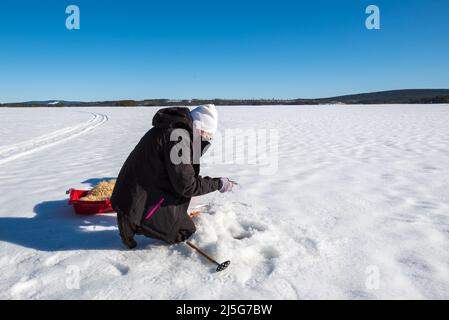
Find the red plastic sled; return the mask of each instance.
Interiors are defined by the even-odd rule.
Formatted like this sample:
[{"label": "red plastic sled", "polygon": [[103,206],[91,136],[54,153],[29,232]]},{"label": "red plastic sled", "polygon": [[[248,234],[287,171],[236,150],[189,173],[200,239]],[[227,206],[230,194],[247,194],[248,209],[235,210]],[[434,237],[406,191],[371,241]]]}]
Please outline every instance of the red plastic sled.
[{"label": "red plastic sled", "polygon": [[102,213],[107,213],[114,212],[114,210],[109,199],[104,201],[84,201],[79,199],[85,196],[88,192],[88,190],[82,190],[70,189],[66,191],[66,194],[71,194],[69,199],[68,204],[73,206],[75,213],[81,215],[88,215]]}]

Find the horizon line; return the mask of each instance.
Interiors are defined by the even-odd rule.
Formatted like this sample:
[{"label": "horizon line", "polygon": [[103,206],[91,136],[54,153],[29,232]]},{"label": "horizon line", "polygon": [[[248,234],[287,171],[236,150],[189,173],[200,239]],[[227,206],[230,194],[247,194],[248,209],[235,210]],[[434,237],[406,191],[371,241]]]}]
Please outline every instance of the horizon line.
[{"label": "horizon line", "polygon": [[135,101],[158,100],[178,101],[207,100],[234,100],[253,101],[276,100],[288,101],[303,100],[321,100],[345,97],[352,96],[374,94],[390,92],[411,91],[434,91],[443,90],[441,91],[449,90],[449,88],[429,88],[425,89],[419,88],[412,89],[396,89],[376,91],[353,93],[343,94],[341,95],[316,98],[299,98],[301,97],[293,98],[220,98],[216,97],[212,98],[169,98],[165,97],[157,98],[149,98],[139,99],[131,98],[109,99],[87,100],[78,100],[56,99],[33,100],[23,101],[16,101],[0,102],[0,104],[34,103],[51,102],[56,102],[63,101],[61,102],[84,103],[93,103],[113,101]]}]

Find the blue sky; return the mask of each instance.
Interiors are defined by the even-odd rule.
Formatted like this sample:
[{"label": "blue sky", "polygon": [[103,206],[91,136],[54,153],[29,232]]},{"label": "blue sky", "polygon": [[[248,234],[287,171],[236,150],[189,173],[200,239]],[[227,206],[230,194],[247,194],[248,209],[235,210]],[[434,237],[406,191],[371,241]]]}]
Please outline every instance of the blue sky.
[{"label": "blue sky", "polygon": [[[0,102],[56,99],[85,100],[164,98],[274,98],[321,97],[360,92],[407,88],[449,88],[449,0],[418,1],[383,0],[363,1],[354,0],[278,1],[207,0],[159,1],[108,0],[72,1],[2,1],[0,5]],[[371,4],[379,5],[381,12],[381,30],[366,30],[365,25],[365,8]],[[81,30],[67,30],[65,8],[70,4],[78,5],[81,12]]]}]

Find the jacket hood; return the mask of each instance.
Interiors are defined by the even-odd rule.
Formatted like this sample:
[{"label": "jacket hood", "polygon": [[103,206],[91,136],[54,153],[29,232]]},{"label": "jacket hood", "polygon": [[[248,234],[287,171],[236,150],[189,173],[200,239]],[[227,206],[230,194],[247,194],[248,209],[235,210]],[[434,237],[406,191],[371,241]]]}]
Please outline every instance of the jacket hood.
[{"label": "jacket hood", "polygon": [[152,123],[154,127],[159,128],[182,128],[188,130],[189,132],[193,132],[193,121],[189,109],[184,107],[170,107],[168,108],[160,109],[153,118]]}]

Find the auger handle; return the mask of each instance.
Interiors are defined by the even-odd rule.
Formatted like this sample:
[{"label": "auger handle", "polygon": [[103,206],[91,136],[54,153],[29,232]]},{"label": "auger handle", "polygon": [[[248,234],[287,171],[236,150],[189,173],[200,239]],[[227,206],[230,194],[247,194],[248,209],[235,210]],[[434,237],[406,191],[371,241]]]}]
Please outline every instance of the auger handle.
[{"label": "auger handle", "polygon": [[221,265],[206,253],[189,241],[186,241],[187,246],[188,245],[199,253],[206,258],[211,262],[217,265],[218,266],[220,266]]}]

